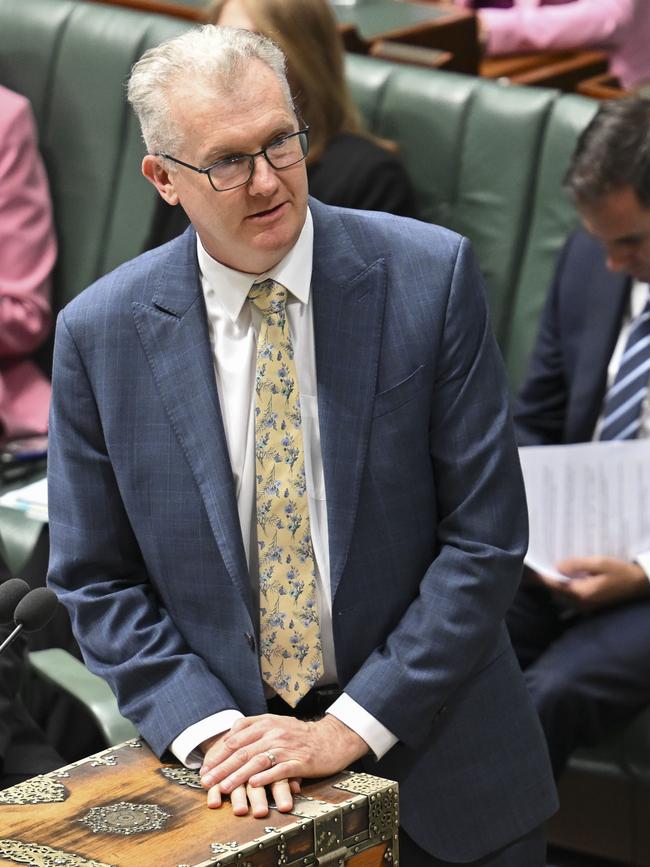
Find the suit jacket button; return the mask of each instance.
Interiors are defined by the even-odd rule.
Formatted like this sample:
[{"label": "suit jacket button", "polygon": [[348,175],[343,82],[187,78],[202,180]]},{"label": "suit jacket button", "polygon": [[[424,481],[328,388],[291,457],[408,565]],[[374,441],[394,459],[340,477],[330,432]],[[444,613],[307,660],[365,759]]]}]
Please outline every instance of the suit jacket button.
[{"label": "suit jacket button", "polygon": [[245,637],[248,643],[251,650],[255,652],[255,639],[253,634],[247,632],[246,634],[245,632]]}]

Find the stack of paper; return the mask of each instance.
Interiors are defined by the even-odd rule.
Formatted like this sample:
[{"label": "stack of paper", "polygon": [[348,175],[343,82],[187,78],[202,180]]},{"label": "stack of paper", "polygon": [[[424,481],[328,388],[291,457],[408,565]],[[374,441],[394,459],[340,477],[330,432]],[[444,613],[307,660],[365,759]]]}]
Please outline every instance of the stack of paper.
[{"label": "stack of paper", "polygon": [[523,447],[519,450],[529,509],[530,537],[526,563],[537,572],[562,580],[568,580],[554,568],[559,561],[571,557],[600,555],[632,560],[639,554],[650,551],[650,443],[646,439],[622,442],[600,442],[562,446]]}]

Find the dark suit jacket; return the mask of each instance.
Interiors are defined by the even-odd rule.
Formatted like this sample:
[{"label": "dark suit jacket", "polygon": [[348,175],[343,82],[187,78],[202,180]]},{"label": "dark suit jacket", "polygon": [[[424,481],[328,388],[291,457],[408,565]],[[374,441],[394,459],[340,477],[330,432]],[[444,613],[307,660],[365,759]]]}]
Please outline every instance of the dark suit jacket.
[{"label": "dark suit jacket", "polygon": [[601,409],[606,388],[607,368],[619,335],[631,285],[630,278],[607,270],[605,249],[600,242],[582,230],[573,234],[566,243],[559,260],[551,290],[541,318],[539,333],[529,364],[527,375],[514,409],[517,438],[520,445],[575,443],[591,440]]},{"label": "dark suit jacket", "polygon": [[[466,240],[436,227],[382,214],[331,209],[311,199],[314,228],[313,304],[320,431],[327,497],[335,653],[340,685],[401,740],[372,770],[401,781],[402,824],[419,845],[449,860],[473,860],[524,834],[551,814],[556,802],[543,737],[501,620],[518,586],[527,533],[524,494],[509,413],[501,359],[491,333],[481,279]],[[49,454],[51,555],[49,581],[69,609],[87,664],[112,684],[122,708],[160,755],[186,726],[230,706],[250,716],[267,709],[253,640],[256,604],[251,593],[197,267],[195,233],[187,234],[117,269],[74,300],[58,318]]]},{"label": "dark suit jacket", "polygon": [[[45,737],[25,708],[20,698],[20,691],[24,670],[25,639],[20,636],[0,654],[0,788],[13,784],[36,774],[48,772],[62,766],[65,762],[47,742]],[[11,627],[0,627],[0,643],[4,640],[11,631]]]}]

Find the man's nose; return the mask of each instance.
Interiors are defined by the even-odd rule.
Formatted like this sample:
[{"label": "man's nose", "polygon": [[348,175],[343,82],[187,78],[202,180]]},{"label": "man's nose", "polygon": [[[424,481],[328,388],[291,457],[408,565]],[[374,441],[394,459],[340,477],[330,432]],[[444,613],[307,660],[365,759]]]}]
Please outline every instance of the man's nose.
[{"label": "man's nose", "polygon": [[248,188],[249,193],[253,195],[268,195],[275,191],[278,185],[278,180],[276,170],[272,167],[262,153],[255,160],[253,174],[249,183]]}]

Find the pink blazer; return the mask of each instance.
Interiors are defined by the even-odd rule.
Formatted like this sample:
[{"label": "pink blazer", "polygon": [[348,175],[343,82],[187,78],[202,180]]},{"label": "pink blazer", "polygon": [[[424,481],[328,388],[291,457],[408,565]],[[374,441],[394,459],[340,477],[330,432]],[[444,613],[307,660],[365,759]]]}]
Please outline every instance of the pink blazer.
[{"label": "pink blazer", "polygon": [[[557,0],[514,0],[512,9],[483,9],[478,13],[487,29],[486,54],[491,55],[540,50],[560,50],[581,47],[601,48],[610,54],[610,70],[620,79],[624,87],[631,89],[650,81],[650,0]],[[455,0],[457,5],[472,6],[471,0]]]},{"label": "pink blazer", "polygon": [[44,340],[51,328],[50,279],[56,256],[56,244],[52,219],[52,211],[45,171],[37,147],[36,129],[30,105],[25,98],[0,85],[0,421],[5,437],[47,432],[50,386],[44,374],[28,358]]}]

